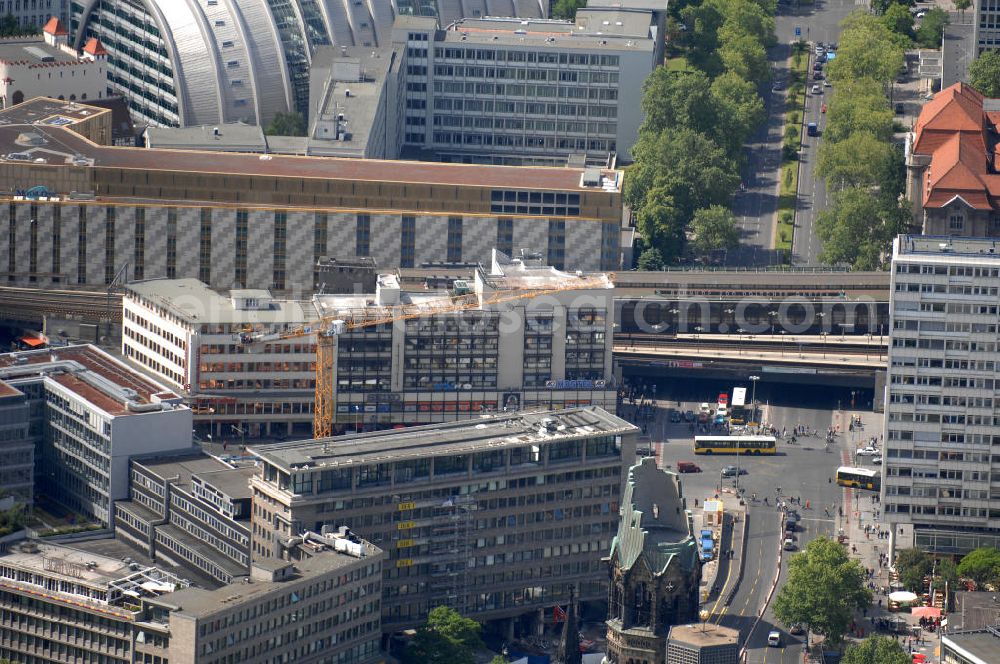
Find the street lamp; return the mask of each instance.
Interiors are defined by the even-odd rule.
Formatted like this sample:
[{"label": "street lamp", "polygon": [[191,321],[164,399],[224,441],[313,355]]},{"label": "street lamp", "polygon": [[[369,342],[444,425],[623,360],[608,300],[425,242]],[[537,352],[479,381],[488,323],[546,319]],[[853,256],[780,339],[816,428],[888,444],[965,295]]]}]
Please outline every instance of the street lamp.
[{"label": "street lamp", "polygon": [[754,419],[755,422],[757,422],[756,413],[756,406],[755,393],[757,381],[760,381],[760,376],[754,375],[750,375],[749,379],[752,383],[751,410],[751,415]]},{"label": "street lamp", "polygon": [[703,327],[699,326],[696,326],[693,328],[694,332],[694,337],[696,349],[696,353],[700,353],[700,349],[699,338],[700,334],[703,330]]},{"label": "street lamp", "polygon": [[781,349],[781,357],[783,357],[785,344],[784,339],[785,335],[787,335],[787,330],[783,329],[779,331],[782,336]]},{"label": "street lamp", "polygon": [[745,331],[742,327],[737,329],[738,339],[738,354],[742,354],[742,336]]},{"label": "street lamp", "polygon": [[775,323],[775,319],[778,314],[777,311],[772,310],[767,312],[767,314],[770,320],[771,337],[774,338]]},{"label": "street lamp", "polygon": [[667,311],[673,318],[674,333],[675,335],[681,332],[678,325],[677,316],[680,312],[677,308],[672,308]]}]

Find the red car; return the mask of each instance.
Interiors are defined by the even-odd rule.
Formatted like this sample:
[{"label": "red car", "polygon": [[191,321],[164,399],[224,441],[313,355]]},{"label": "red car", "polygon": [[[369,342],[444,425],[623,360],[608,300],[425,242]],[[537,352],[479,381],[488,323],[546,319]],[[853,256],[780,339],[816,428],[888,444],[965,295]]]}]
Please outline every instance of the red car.
[{"label": "red car", "polygon": [[821,105],[821,113],[826,113],[827,107],[825,103]]},{"label": "red car", "polygon": [[719,405],[727,405],[728,403],[728,394],[726,393],[720,393],[718,396],[717,401]]}]

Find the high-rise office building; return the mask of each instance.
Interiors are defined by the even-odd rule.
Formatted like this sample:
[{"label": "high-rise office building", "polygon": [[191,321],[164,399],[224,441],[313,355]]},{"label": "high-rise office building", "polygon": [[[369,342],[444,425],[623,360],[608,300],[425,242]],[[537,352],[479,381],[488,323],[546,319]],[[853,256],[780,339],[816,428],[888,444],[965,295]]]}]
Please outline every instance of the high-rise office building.
[{"label": "high-rise office building", "polygon": [[979,547],[1000,547],[1000,456],[994,448],[1000,445],[998,406],[998,329],[1000,298],[1000,256],[997,240],[923,236],[900,236],[894,241],[892,262],[891,329],[884,434],[884,462],[882,474],[882,509],[885,521],[891,525],[893,550],[914,547],[941,554],[962,554]]},{"label": "high-rise office building", "polygon": [[[194,279],[146,281],[128,284],[124,300],[123,356],[183,392],[193,408],[199,432],[233,440],[265,436],[308,435],[312,431],[316,352],[314,335],[283,339],[274,337],[321,317],[351,319],[380,316],[400,305],[426,315],[348,330],[338,337],[335,389],[335,431],[354,430],[474,418],[485,412],[587,405],[615,409],[616,392],[612,369],[613,283],[605,274],[581,276],[554,269],[540,259],[507,257],[495,251],[491,267],[477,267],[472,281],[459,283],[454,291],[403,290],[396,275],[379,275],[374,293],[317,295],[305,302],[273,299],[268,291],[232,290],[227,298]],[[456,296],[473,298],[458,310],[435,314],[435,306]],[[544,295],[530,297],[533,289],[549,289]],[[273,338],[252,343],[255,334]]]},{"label": "high-rise office building", "polygon": [[[28,406],[28,441],[10,440],[10,450],[23,466],[27,460],[29,445],[33,447],[34,479],[49,498],[106,527],[111,527],[113,520],[112,501],[128,497],[129,459],[131,455],[189,448],[191,444],[192,415],[177,393],[137,372],[94,346],[70,346],[0,355],[0,386],[20,392]],[[26,491],[22,481],[18,481],[19,490]]]},{"label": "high-rise office building", "polygon": [[635,458],[636,426],[594,407],[487,416],[474,420],[313,440],[250,447],[258,459],[258,473],[252,478],[253,504],[251,557],[255,561],[282,557],[284,549],[299,532],[347,527],[386,551],[382,606],[383,630],[390,632],[418,626],[433,607],[446,604],[479,621],[537,619],[540,610],[567,603],[573,585],[581,602],[606,600],[608,574],[602,560],[616,531],[624,468]]}]

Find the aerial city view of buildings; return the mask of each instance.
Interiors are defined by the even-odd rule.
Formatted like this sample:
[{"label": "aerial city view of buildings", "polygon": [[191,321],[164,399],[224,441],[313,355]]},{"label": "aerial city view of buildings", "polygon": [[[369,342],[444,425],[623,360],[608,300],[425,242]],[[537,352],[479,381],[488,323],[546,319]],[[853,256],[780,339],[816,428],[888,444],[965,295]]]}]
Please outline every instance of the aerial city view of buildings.
[{"label": "aerial city view of buildings", "polygon": [[0,358],[0,660],[19,663],[656,664],[800,662],[862,664],[1000,664],[1000,313],[1000,48],[995,5],[963,1],[822,3],[760,0],[428,0],[0,0]]}]

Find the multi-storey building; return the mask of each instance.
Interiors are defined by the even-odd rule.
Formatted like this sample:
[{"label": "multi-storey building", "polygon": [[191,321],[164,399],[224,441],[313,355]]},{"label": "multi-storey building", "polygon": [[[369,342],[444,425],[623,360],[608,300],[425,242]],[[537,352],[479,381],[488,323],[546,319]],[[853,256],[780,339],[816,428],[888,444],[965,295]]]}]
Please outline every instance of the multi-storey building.
[{"label": "multi-storey building", "polygon": [[47,195],[29,200],[15,196],[0,206],[0,271],[11,285],[49,286],[57,284],[105,287],[128,262],[130,279],[195,277],[215,288],[270,288],[278,291],[311,289],[316,261],[326,255],[345,259],[372,257],[381,266],[413,267],[444,258],[453,263],[489,263],[493,246],[509,254],[525,246],[553,257],[552,264],[570,270],[617,269],[622,215],[621,173],[615,170],[471,165],[159,150],[111,146],[110,110],[38,99],[1,111],[0,174],[14,191],[45,187]]},{"label": "multi-storey building", "polygon": [[32,28],[40,30],[51,17],[56,17],[65,24],[68,19],[69,11],[69,0],[0,0],[0,15],[4,16],[11,15],[16,18],[19,26],[26,30]]},{"label": "multi-storey building", "polygon": [[433,17],[399,16],[393,31],[393,42],[405,46],[406,62],[400,69],[406,81],[405,145],[429,149],[446,161],[490,163],[564,163],[571,155],[581,155],[592,163],[607,163],[611,153],[629,158],[643,118],[640,102],[644,80],[661,60],[664,44],[656,12],[616,7],[596,7],[578,11],[575,21],[531,20],[496,18],[465,19],[441,29]]},{"label": "multi-storey building", "polygon": [[101,540],[70,547],[27,540],[0,553],[0,657],[13,661],[38,664],[83,661],[111,664],[224,664],[228,662],[292,662],[340,664],[371,664],[382,661],[379,648],[382,551],[363,540],[306,533],[299,546],[290,548],[291,559],[258,563],[235,584],[198,587],[187,581],[182,570],[163,569],[113,555],[115,542]]},{"label": "multi-storey building", "polygon": [[150,559],[168,561],[175,565],[188,565],[222,583],[230,583],[249,572],[251,494],[248,481],[254,471],[251,465],[234,466],[200,453],[185,452],[178,455],[132,458],[130,477],[130,500],[115,500],[115,531],[118,538],[140,549]]},{"label": "multi-storey building", "polygon": [[[406,13],[437,12],[445,25],[462,17],[465,11],[476,17],[491,13],[485,0],[443,3],[440,9],[435,2],[368,0],[268,0],[246,0],[195,2],[188,0],[74,0],[70,14],[71,29],[78,48],[89,38],[97,37],[108,47],[111,90],[128,98],[132,114],[138,121],[167,126],[191,126],[236,121],[265,124],[278,112],[297,110],[306,115],[309,109],[309,70],[314,50],[323,46],[355,45],[369,50],[387,41],[397,10]],[[535,0],[508,1],[505,15],[533,17],[543,16],[548,6]]]},{"label": "multi-storey building", "polygon": [[[30,420],[29,405],[24,392],[0,380],[0,491],[4,497],[12,497],[15,503],[29,507],[33,504],[34,471],[34,446],[29,425]],[[36,401],[33,405],[36,410],[42,406]]]},{"label": "multi-storey building", "polygon": [[354,435],[343,438],[284,443],[250,448],[258,458],[258,474],[253,477],[252,560],[280,557],[289,537],[303,530],[348,527],[387,551],[382,600],[383,630],[394,631],[421,624],[432,607],[446,604],[479,621],[538,617],[539,610],[566,602],[574,585],[581,601],[601,601],[607,598],[607,575],[602,561],[617,528],[623,470],[635,455],[636,427],[596,407],[486,416],[476,420]]},{"label": "multi-storey building", "polygon": [[[462,285],[460,298],[473,298],[476,306],[463,299],[460,312],[435,313],[437,304],[459,292],[403,291],[395,275],[380,274],[374,295],[316,295],[310,303],[273,300],[267,292],[232,291],[228,299],[194,280],[154,280],[129,284],[124,300],[123,356],[185,393],[193,406],[198,427],[215,436],[236,439],[261,436],[306,435],[311,431],[315,393],[315,336],[250,341],[257,335],[276,335],[321,317],[352,319],[378,315],[399,304],[427,310],[425,316],[349,330],[339,336],[335,371],[336,429],[365,429],[479,417],[483,412],[596,404],[613,411],[616,397],[612,366],[613,284],[606,275],[583,277],[555,270],[533,259],[511,259],[497,252],[490,269],[477,268],[473,282]],[[546,295],[530,298],[533,289],[550,289]]]},{"label": "multi-storey building", "polygon": [[[0,376],[6,389],[13,388],[23,394],[28,406],[28,442],[34,449],[35,479],[48,496],[108,528],[113,524],[112,501],[128,497],[129,456],[137,454],[189,448],[191,444],[192,415],[179,396],[166,387],[143,376],[94,346],[71,346],[59,348],[0,355]],[[28,445],[19,442],[10,449],[21,460],[18,467],[23,469],[28,453]],[[17,482],[22,491],[27,491],[22,480]]]},{"label": "multi-storey building", "polygon": [[0,40],[0,106],[7,107],[41,95],[71,101],[100,100],[107,96],[106,52],[98,40],[93,39],[82,45],[80,52],[68,46],[68,33],[62,22],[54,17],[45,26],[41,37],[17,38]]},{"label": "multi-storey building", "polygon": [[913,547],[944,554],[961,554],[982,546],[1000,547],[1000,457],[993,448],[1000,444],[996,429],[1000,403],[995,395],[998,383],[998,294],[1000,290],[1000,260],[996,240],[902,235],[894,242],[892,263],[891,330],[887,384],[882,500],[884,518],[891,526],[894,550]]}]

